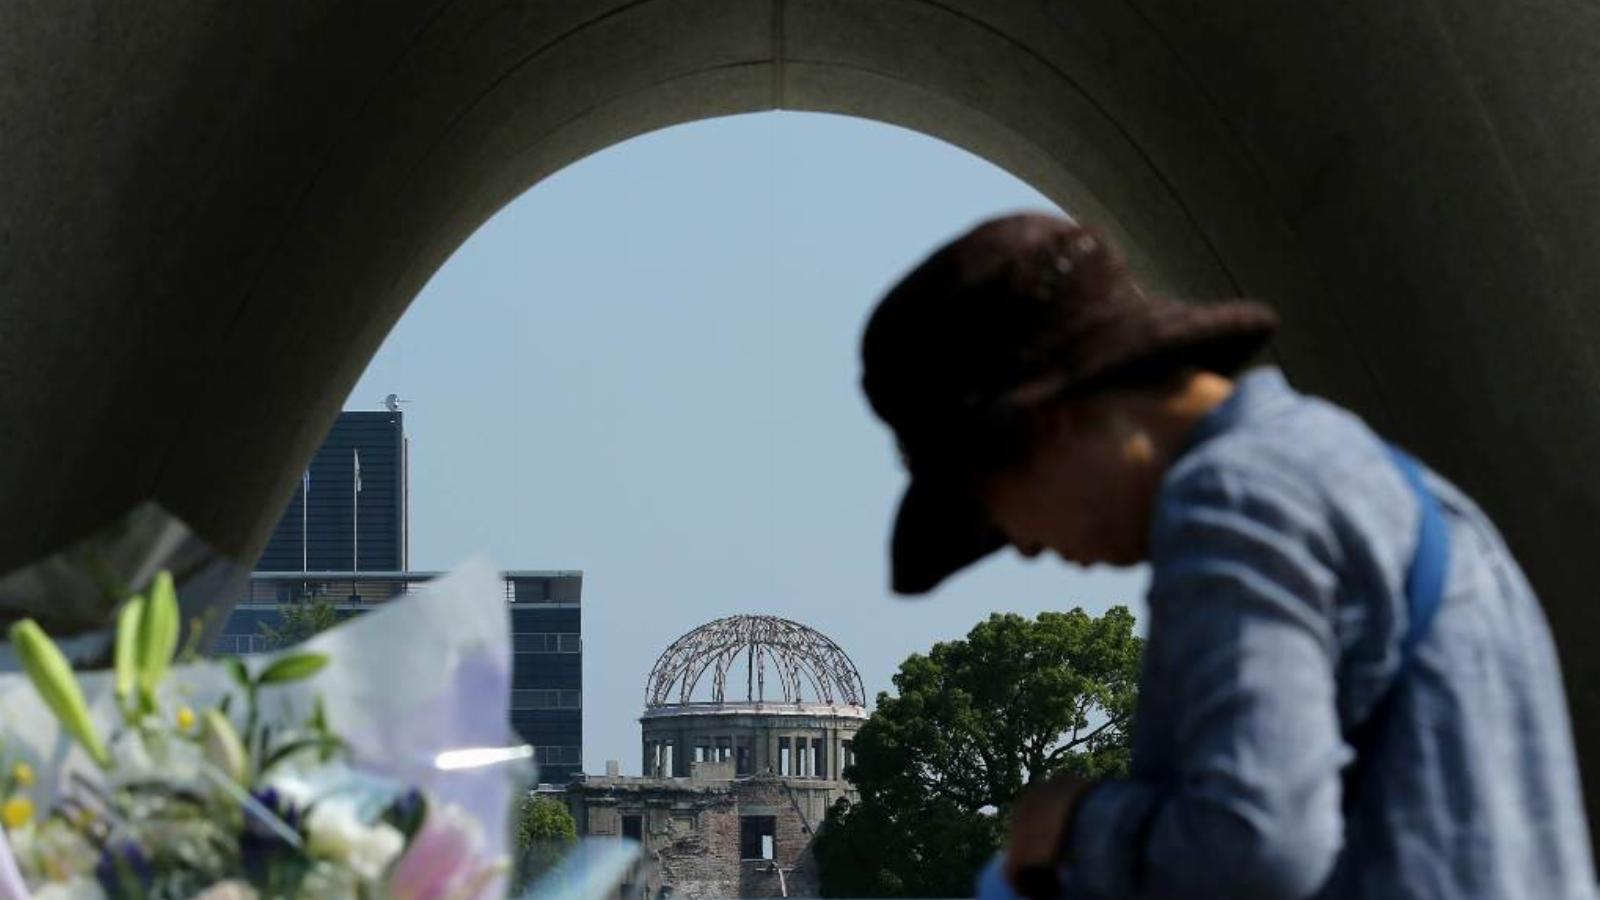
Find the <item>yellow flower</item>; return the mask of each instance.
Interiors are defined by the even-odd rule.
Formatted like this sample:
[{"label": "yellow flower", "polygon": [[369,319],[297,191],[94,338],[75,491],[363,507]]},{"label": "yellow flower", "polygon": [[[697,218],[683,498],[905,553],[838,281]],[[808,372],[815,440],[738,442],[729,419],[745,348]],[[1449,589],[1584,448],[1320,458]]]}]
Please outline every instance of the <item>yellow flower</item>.
[{"label": "yellow flower", "polygon": [[177,725],[180,730],[185,731],[190,730],[195,726],[196,718],[194,711],[188,706],[183,706],[178,710],[177,717]]},{"label": "yellow flower", "polygon": [[35,773],[31,766],[25,762],[17,762],[12,769],[12,776],[17,785],[24,788],[30,787],[34,785],[36,780]]},{"label": "yellow flower", "polygon": [[7,829],[18,829],[32,822],[34,814],[34,808],[30,799],[24,795],[14,795],[5,802],[0,808],[0,818]]}]

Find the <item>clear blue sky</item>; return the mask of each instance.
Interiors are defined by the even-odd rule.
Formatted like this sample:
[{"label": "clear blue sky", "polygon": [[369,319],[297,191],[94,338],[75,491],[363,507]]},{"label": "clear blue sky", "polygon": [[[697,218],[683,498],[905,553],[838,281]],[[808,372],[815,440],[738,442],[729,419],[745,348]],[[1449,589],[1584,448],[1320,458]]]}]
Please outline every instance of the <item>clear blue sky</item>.
[{"label": "clear blue sky", "polygon": [[678,635],[714,617],[747,612],[787,616],[825,632],[855,659],[871,696],[885,689],[903,657],[964,633],[990,612],[1131,605],[1141,617],[1145,571],[1075,570],[1053,561],[1026,562],[1008,552],[965,574],[927,601],[896,600],[887,590],[885,534],[904,480],[886,434],[856,389],[858,335],[874,301],[897,277],[939,243],[994,213],[1055,207],[1026,184],[965,151],[913,132],[862,120],[810,114],[771,113],[700,122],[643,136],[588,157],[538,184],[485,224],[436,274],[386,341],[345,406],[373,410],[390,391],[404,397],[411,456],[413,568],[449,568],[479,550],[503,568],[582,569],[585,573],[585,767],[594,773],[613,757],[637,774],[644,680],[659,652]]}]

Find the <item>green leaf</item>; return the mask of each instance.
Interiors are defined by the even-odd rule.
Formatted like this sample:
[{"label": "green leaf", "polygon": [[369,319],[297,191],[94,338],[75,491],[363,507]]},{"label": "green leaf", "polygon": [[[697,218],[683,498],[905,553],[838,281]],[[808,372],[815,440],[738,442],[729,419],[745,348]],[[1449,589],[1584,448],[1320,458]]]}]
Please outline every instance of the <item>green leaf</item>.
[{"label": "green leaf", "polygon": [[248,690],[252,685],[252,680],[247,667],[243,660],[237,657],[227,657],[226,662],[229,673],[238,686]]},{"label": "green leaf", "polygon": [[262,685],[286,683],[307,678],[315,674],[327,665],[329,660],[325,654],[313,652],[306,652],[287,655],[274,661],[258,676],[257,683]]},{"label": "green leaf", "polygon": [[318,736],[296,740],[279,746],[267,755],[261,766],[258,776],[264,776],[277,764],[302,751],[313,749],[325,750],[339,747],[342,743],[336,738]]}]

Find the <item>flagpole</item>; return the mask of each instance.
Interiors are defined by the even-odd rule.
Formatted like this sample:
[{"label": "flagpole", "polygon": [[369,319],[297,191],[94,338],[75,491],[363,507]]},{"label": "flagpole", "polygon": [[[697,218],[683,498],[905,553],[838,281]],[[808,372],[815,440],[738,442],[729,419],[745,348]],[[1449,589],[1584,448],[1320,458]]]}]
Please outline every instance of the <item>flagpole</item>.
[{"label": "flagpole", "polygon": [[310,473],[308,467],[303,474],[302,505],[302,572],[304,576],[308,571],[308,549],[307,526],[308,521],[307,510],[310,486]]},{"label": "flagpole", "polygon": [[353,540],[352,549],[352,573],[359,572],[359,507],[358,498],[361,488],[361,479],[359,457],[359,451],[353,448],[353,480],[352,503]]}]

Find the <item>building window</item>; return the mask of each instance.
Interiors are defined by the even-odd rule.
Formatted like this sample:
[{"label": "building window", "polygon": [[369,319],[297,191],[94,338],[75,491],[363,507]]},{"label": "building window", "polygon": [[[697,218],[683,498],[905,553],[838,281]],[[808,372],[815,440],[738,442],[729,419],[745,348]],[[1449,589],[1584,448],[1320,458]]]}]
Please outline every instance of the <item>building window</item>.
[{"label": "building window", "polygon": [[775,860],[775,816],[741,816],[741,860]]},{"label": "building window", "polygon": [[574,746],[540,746],[535,748],[535,761],[540,765],[576,765],[581,764],[581,748]]},{"label": "building window", "polygon": [[657,777],[676,777],[674,754],[674,743],[670,740],[652,742],[649,760],[647,766],[648,774]]},{"label": "building window", "polygon": [[779,737],[778,742],[778,749],[779,761],[778,774],[784,776],[792,775],[791,740],[787,737]]},{"label": "building window", "polygon": [[575,633],[521,632],[513,636],[514,649],[519,653],[548,654],[581,654],[581,634]]},{"label": "building window", "polygon": [[518,689],[511,692],[511,709],[516,710],[561,709],[581,709],[581,695],[579,691],[566,690]]},{"label": "building window", "polygon": [[801,778],[815,776],[815,762],[811,747],[811,741],[804,737],[795,737],[794,744],[792,770],[791,774]]},{"label": "building window", "polygon": [[814,766],[812,774],[817,778],[828,778],[827,769],[826,749],[823,739],[817,738],[812,740],[812,750]]},{"label": "building window", "polygon": [[621,820],[622,837],[643,843],[642,815],[622,815]]},{"label": "building window", "polygon": [[514,602],[548,602],[551,594],[550,583],[548,579],[512,579]]},{"label": "building window", "polygon": [[750,738],[740,735],[736,740],[736,775],[744,776],[752,774],[751,767],[751,755]]}]

